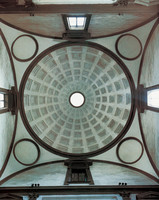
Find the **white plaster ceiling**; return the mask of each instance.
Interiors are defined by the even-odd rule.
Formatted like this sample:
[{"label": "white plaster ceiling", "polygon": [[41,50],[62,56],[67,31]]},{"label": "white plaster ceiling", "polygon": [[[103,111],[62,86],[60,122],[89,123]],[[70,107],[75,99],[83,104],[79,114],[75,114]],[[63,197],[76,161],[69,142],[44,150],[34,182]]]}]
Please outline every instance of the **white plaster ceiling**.
[{"label": "white plaster ceiling", "polygon": [[[11,115],[12,114],[8,113],[6,114],[0,114],[0,124],[1,122],[0,129],[0,142],[1,140],[0,149],[0,155],[1,153],[0,160],[0,172],[3,167],[3,165],[8,154],[8,150],[12,141],[12,138],[15,125],[15,121],[16,117]],[[3,36],[1,33],[0,38],[0,79],[0,88],[11,89],[12,86],[15,86],[14,78],[12,70],[11,64],[8,53],[7,52],[7,48],[2,38]],[[9,126],[7,125],[10,124]]]},{"label": "white plaster ceiling", "polygon": [[[127,182],[131,185],[140,184],[148,184],[152,185],[156,184],[155,180],[159,179],[151,164],[146,153],[145,148],[141,159],[137,162],[133,164],[124,164],[119,161],[116,155],[117,143],[113,148],[102,154],[94,157],[91,159],[96,160],[91,168],[92,174],[94,178],[95,184],[100,185],[100,184],[117,185],[120,181]],[[17,161],[12,152],[5,170],[0,180],[3,184],[0,186],[13,186],[30,185],[34,182],[39,183],[42,185],[63,185],[67,168],[63,165],[63,161],[65,158],[51,153],[38,144],[40,149],[40,159],[30,169]],[[17,156],[21,161],[29,163],[37,158],[37,152],[35,146],[31,146],[32,150],[26,151],[24,150],[30,147],[25,143],[23,150],[23,143],[21,143],[22,151],[17,149]],[[1,28],[8,42],[10,49],[14,40],[19,36],[26,33],[17,30],[1,23]],[[130,32],[129,33],[133,34],[140,39],[143,47],[144,46],[149,33],[155,21],[153,21],[148,24]],[[30,135],[24,125],[19,112],[18,117],[18,121],[16,135],[14,144],[18,141],[26,138],[31,140],[35,140]],[[132,76],[136,86],[137,85],[138,72],[141,58],[141,54],[136,60],[131,61],[120,58],[127,66]],[[18,86],[18,89],[25,71],[33,60],[33,59],[26,62],[21,62],[13,58],[15,67]],[[59,44],[62,41],[49,39],[32,35],[37,40],[39,47],[37,54],[37,56],[43,51],[53,45]],[[124,138],[133,137],[138,138],[143,145],[143,142],[139,128],[137,112],[136,114],[133,123]],[[107,38],[92,40],[90,41],[100,44],[114,52],[117,55],[115,48],[115,43],[120,35]],[[153,114],[153,126],[150,121],[146,121],[145,130],[151,124],[153,127],[152,135],[157,137],[156,131],[158,127],[156,120],[159,118],[157,113]],[[154,42],[154,51],[158,50],[159,47],[157,42]],[[152,138],[149,138],[150,147],[154,147]],[[146,176],[136,170],[140,170],[147,173]],[[29,155],[27,155],[32,153],[33,160],[29,160]],[[158,63],[158,57],[155,56],[154,63]],[[25,45],[22,40],[22,44],[18,46],[23,50],[23,45]],[[94,57],[98,57],[100,53],[98,50]],[[124,157],[131,156],[131,149],[128,156],[127,152]],[[11,179],[5,182],[5,178],[10,176]],[[146,83],[146,75],[143,75],[143,79]],[[8,124],[6,121],[2,124],[6,127]],[[157,148],[153,149],[156,153],[158,160]],[[17,176],[11,178],[13,174],[17,172]],[[126,45],[126,48],[131,48],[131,40],[130,45]],[[125,48],[125,44],[123,43],[120,48]],[[129,147],[129,143],[126,146],[126,152]],[[4,142],[8,145],[9,139]],[[2,138],[0,145],[4,144]],[[72,63],[72,58],[67,62]],[[154,79],[156,80],[155,84],[158,83],[158,79]],[[32,95],[33,90],[28,94]],[[4,162],[4,157],[0,159]],[[4,73],[11,74],[8,71]],[[37,167],[35,166],[41,164],[41,166]],[[105,163],[100,162],[102,159]],[[13,128],[12,124],[9,128]],[[123,178],[121,181],[121,173]],[[1,64],[1,69],[4,69]],[[60,164],[55,161],[61,162]],[[129,57],[129,54],[125,55]],[[50,163],[51,161],[56,163]]]},{"label": "white plaster ceiling", "polygon": [[[113,141],[120,133],[126,124],[130,114],[131,104],[131,93],[128,80],[122,69],[116,61],[107,54],[92,47],[76,45],[77,46],[63,47],[51,52],[41,59],[32,70],[27,79],[24,91],[24,107],[27,119],[32,129],[43,142],[54,148],[63,152],[74,153],[87,153],[101,148]],[[85,97],[85,102],[81,107],[76,108],[71,105],[68,97],[75,92],[81,92]]]}]

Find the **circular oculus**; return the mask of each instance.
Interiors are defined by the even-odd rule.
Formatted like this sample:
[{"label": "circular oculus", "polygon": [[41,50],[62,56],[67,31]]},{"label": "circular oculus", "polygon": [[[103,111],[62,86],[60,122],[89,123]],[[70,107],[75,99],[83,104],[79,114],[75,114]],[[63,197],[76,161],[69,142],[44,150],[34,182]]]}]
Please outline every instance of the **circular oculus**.
[{"label": "circular oculus", "polygon": [[77,108],[82,106],[84,104],[85,100],[85,98],[83,94],[79,92],[75,92],[71,94],[69,98],[70,103],[72,106]]}]

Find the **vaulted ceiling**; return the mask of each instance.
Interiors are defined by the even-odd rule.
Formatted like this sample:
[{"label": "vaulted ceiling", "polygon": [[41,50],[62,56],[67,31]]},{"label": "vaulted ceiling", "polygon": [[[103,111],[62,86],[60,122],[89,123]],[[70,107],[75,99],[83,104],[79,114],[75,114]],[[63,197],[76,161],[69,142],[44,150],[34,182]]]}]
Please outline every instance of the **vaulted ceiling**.
[{"label": "vaulted ceiling", "polygon": [[[139,97],[139,89],[141,84],[146,88],[159,84],[158,73],[159,73],[158,62],[159,44],[158,5],[148,7],[134,3],[134,1],[128,1],[128,5],[121,4],[113,5],[54,5],[26,7],[20,6],[0,7],[0,88],[10,89],[14,86],[17,97],[17,109],[14,116],[9,112],[0,114],[0,187],[23,186],[30,186],[35,182],[43,186],[60,186],[64,184],[67,168],[64,164],[67,159],[89,159],[92,163],[90,170],[95,185],[118,185],[125,182],[129,185],[159,185],[159,138],[158,113],[147,109],[141,112]],[[91,35],[88,40],[77,40],[65,41],[62,34],[66,32],[62,14],[73,15],[91,14],[91,18],[88,31]],[[70,97],[77,92],[83,94],[85,101],[80,107],[71,106]],[[116,197],[111,198],[120,199]]]}]

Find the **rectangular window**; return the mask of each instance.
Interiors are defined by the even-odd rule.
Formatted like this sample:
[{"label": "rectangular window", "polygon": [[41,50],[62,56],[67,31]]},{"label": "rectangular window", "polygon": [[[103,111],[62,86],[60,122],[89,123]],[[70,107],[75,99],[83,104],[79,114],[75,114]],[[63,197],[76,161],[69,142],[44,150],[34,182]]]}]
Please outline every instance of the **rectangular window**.
[{"label": "rectangular window", "polygon": [[68,166],[68,167],[65,180],[64,185],[75,184],[80,184],[93,185],[94,183],[89,166],[93,165],[92,164],[92,162],[88,161],[69,161],[69,160],[65,162],[65,165]]},{"label": "rectangular window", "polygon": [[4,108],[5,105],[4,100],[5,102],[4,98],[4,94],[1,94],[0,92],[0,109]]},{"label": "rectangular window", "polygon": [[147,91],[147,105],[150,107],[159,108],[159,89],[155,89]]},{"label": "rectangular window", "polygon": [[69,182],[72,183],[88,183],[88,179],[87,174],[85,169],[72,169],[71,174],[71,176]]},{"label": "rectangular window", "polygon": [[10,110],[13,115],[15,114],[16,107],[17,103],[16,105],[16,98],[17,100],[16,95],[15,88],[13,87],[11,87],[11,90],[6,89],[4,88],[0,88],[0,114],[7,112],[10,112]]},{"label": "rectangular window", "polygon": [[67,19],[68,25],[70,30],[84,30],[85,29],[86,17],[67,17]]}]

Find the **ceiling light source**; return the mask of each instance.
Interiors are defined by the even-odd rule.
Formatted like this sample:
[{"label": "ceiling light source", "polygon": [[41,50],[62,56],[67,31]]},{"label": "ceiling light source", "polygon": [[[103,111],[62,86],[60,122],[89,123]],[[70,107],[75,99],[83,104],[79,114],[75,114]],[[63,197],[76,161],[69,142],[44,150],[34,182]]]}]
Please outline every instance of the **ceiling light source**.
[{"label": "ceiling light source", "polygon": [[73,15],[67,15],[63,14],[62,16],[64,25],[65,27],[66,32],[64,33],[63,34],[63,38],[66,39],[73,40],[86,39],[90,38],[90,33],[88,32],[89,24],[91,19],[91,15],[90,14],[86,14],[82,15],[81,14]]},{"label": "ceiling light source", "polygon": [[159,108],[159,89],[153,89],[155,90],[151,90],[147,92],[147,102],[148,106],[152,107]]},{"label": "ceiling light source", "polygon": [[69,99],[70,103],[72,106],[78,108],[76,107],[81,107],[85,102],[85,98],[83,94],[79,92],[75,92],[71,94]]},{"label": "ceiling light source", "polygon": [[76,17],[67,17],[67,21],[69,29],[72,30],[84,30],[85,28],[86,21],[86,17],[83,17],[80,16]]},{"label": "ceiling light source", "polygon": [[62,15],[64,24],[65,26],[66,31],[88,31],[89,23],[90,23],[91,15],[80,15],[76,14],[78,15]]},{"label": "ceiling light source", "polygon": [[73,0],[31,0],[34,2],[32,3],[39,4],[112,4],[117,2],[119,0],[79,0],[81,1]]},{"label": "ceiling light source", "polygon": [[4,108],[4,94],[1,94],[0,92],[0,108]]}]

